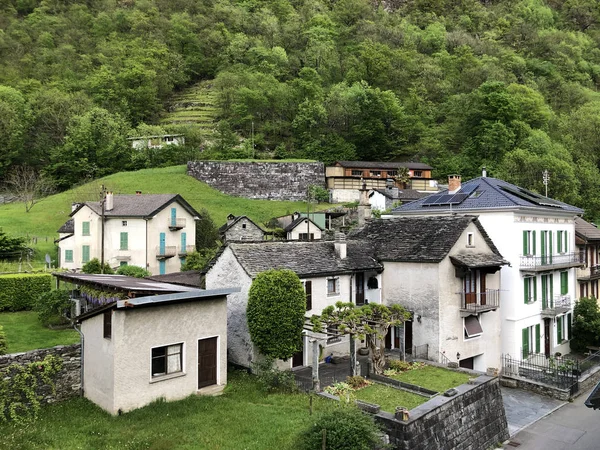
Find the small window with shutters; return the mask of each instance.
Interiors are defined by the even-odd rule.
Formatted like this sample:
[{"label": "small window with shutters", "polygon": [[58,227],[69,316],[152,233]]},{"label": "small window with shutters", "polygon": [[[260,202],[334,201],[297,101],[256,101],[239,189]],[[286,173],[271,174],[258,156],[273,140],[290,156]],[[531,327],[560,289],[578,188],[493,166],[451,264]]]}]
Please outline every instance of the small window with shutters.
[{"label": "small window with shutters", "polygon": [[128,250],[128,232],[121,232],[120,235],[120,250]]},{"label": "small window with shutters", "polygon": [[307,280],[303,282],[305,292],[306,296],[306,310],[308,311],[312,309],[312,281]]},{"label": "small window with shutters", "polygon": [[105,311],[103,315],[103,334],[104,338],[109,339],[111,339],[112,333],[112,308],[111,310]]},{"label": "small window with shutters", "polygon": [[523,256],[530,256],[536,254],[536,235],[535,230],[523,230]]},{"label": "small window with shutters", "polygon": [[565,271],[560,273],[561,291],[561,295],[566,295],[568,292],[568,272]]},{"label": "small window with shutters", "polygon": [[82,235],[85,236],[90,236],[90,223],[89,221],[85,221],[83,222],[82,223]]}]

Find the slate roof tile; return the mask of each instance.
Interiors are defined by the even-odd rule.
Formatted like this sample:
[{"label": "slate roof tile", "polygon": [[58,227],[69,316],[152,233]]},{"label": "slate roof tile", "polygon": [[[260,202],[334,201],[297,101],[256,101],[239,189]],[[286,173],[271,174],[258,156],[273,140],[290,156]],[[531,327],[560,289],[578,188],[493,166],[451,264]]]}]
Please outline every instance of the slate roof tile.
[{"label": "slate roof tile", "polygon": [[[133,195],[114,195],[113,200],[113,209],[104,212],[106,217],[147,217],[155,214],[167,205],[176,200],[191,214],[199,217],[199,213],[192,208],[179,194],[145,194],[137,195]],[[80,206],[86,205],[92,209],[96,214],[101,215],[101,202],[86,202]],[[72,217],[81,207],[70,213]]]},{"label": "slate roof tile", "polygon": [[405,167],[410,169],[425,170],[432,170],[433,168],[427,164],[415,162],[392,162],[362,161],[337,161],[336,164],[348,168],[368,168],[379,169],[377,168],[386,169],[397,169],[400,167]]}]

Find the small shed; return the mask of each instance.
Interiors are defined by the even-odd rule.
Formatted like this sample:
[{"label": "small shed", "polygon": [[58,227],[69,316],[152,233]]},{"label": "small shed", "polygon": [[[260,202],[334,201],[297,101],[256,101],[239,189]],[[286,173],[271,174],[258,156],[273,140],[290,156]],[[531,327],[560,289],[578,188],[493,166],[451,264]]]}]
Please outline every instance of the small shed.
[{"label": "small shed", "polygon": [[323,229],[308,217],[297,216],[292,223],[285,228],[288,240],[320,240],[322,237]]},{"label": "small shed", "polygon": [[227,382],[227,295],[240,290],[235,288],[210,290],[193,289],[189,291],[124,299],[94,309],[77,317],[82,335],[82,388],[84,396],[111,414],[120,414],[146,405],[158,399],[177,400],[193,394],[216,394],[221,392]]}]

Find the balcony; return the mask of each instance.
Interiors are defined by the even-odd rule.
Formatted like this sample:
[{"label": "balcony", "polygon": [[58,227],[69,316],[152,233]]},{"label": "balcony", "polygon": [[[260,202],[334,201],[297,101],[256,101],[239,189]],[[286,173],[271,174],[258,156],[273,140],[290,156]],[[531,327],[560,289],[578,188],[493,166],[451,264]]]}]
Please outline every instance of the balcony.
[{"label": "balcony", "polygon": [[186,219],[184,218],[169,218],[168,221],[168,226],[171,231],[181,230],[181,229],[185,228],[186,224]]},{"label": "balcony", "polygon": [[165,259],[173,257],[176,255],[176,251],[177,247],[175,246],[160,246],[156,247],[156,255],[157,259]]},{"label": "balcony", "polygon": [[121,249],[117,251],[116,258],[119,261],[127,261],[131,260],[131,252],[132,251],[128,250]]},{"label": "balcony", "polygon": [[520,256],[520,270],[527,272],[539,272],[543,271],[576,267],[582,266],[584,263],[584,259],[582,253],[566,253],[562,254],[537,256]]},{"label": "balcony", "polygon": [[572,308],[570,295],[558,295],[549,301],[542,299],[542,309],[541,314],[542,318],[553,318],[561,314],[568,312]]},{"label": "balcony", "polygon": [[195,245],[187,245],[184,247],[180,247],[178,252],[179,256],[186,256],[186,255],[195,251]]},{"label": "balcony", "polygon": [[591,280],[600,279],[600,265],[595,265],[588,267],[584,267],[578,270],[577,277],[578,281],[587,281]]},{"label": "balcony", "polygon": [[486,289],[485,292],[475,292],[466,293],[465,291],[460,292],[461,298],[461,306],[460,311],[461,317],[467,317],[467,316],[495,310],[499,307],[500,299],[500,290],[496,289]]}]

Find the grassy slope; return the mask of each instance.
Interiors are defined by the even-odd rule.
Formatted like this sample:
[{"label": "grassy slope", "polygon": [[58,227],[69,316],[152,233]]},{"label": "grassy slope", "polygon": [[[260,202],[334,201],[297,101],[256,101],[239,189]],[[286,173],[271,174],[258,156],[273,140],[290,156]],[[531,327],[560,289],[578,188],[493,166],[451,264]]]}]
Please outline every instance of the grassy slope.
[{"label": "grassy slope", "polygon": [[0,326],[2,326],[6,335],[8,345],[7,354],[27,351],[42,348],[48,348],[58,345],[67,345],[79,342],[80,338],[78,333],[74,329],[52,330],[45,327],[40,323],[35,312],[4,312],[0,314]]},{"label": "grassy slope", "polygon": [[449,389],[468,382],[470,375],[462,372],[458,372],[433,366],[426,366],[421,368],[407,371],[392,377],[400,381],[420,386],[432,390],[440,392],[444,392]]},{"label": "grassy slope", "polygon": [[142,170],[134,172],[123,172],[106,177],[75,189],[48,197],[36,204],[30,212],[26,214],[23,204],[17,203],[0,206],[0,228],[9,233],[23,236],[28,235],[39,236],[38,243],[34,246],[38,251],[38,258],[43,259],[45,253],[55,254],[53,239],[58,237],[56,230],[68,219],[72,202],[97,200],[101,184],[105,184],[108,189],[118,194],[134,194],[137,189],[147,194],[168,193],[179,193],[197,210],[206,208],[217,227],[225,223],[227,214],[246,215],[258,223],[262,223],[273,217],[287,214],[297,210],[306,211],[306,204],[302,202],[253,200],[228,196],[191,177],[186,175],[186,167],[182,165],[164,168]]},{"label": "grassy slope", "polygon": [[[36,449],[190,449],[248,450],[281,449],[292,449],[300,431],[310,426],[316,416],[309,416],[309,396],[304,394],[266,394],[259,390],[248,374],[230,373],[226,393],[217,397],[204,397],[192,396],[182,401],[167,403],[157,403],[121,416],[111,417],[85,399],[77,399],[44,407],[38,420],[26,426],[0,425],[0,447],[13,450]],[[313,403],[314,414],[339,407],[336,402],[329,401],[316,397]]]}]

